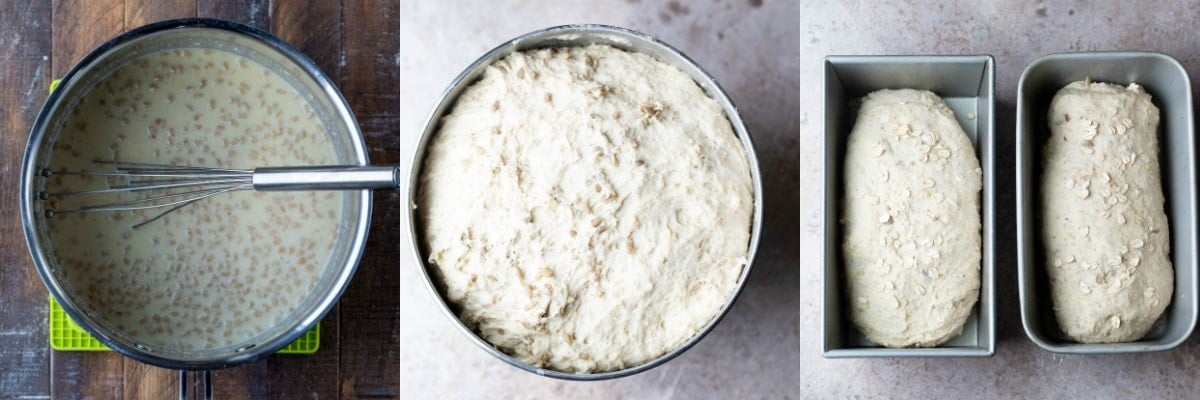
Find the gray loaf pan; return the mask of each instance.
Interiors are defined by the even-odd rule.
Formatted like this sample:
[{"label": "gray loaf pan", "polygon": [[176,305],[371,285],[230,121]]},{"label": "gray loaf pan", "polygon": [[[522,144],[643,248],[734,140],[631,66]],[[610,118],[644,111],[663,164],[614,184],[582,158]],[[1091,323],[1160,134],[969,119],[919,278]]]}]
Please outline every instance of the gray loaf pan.
[{"label": "gray loaf pan", "polygon": [[[986,55],[950,56],[828,56],[825,60],[825,133],[824,252],[824,275],[823,356],[827,358],[886,357],[986,357],[994,354],[995,336],[993,245],[995,171],[993,138],[994,128],[994,59]],[[931,90],[945,100],[972,141],[983,170],[981,276],[980,298],[960,335],[935,348],[885,348],[871,343],[849,321],[846,309],[842,271],[840,211],[843,189],[842,169],[846,142],[857,116],[857,107],[864,95],[877,90],[902,88]]]},{"label": "gray loaf pan", "polygon": [[[1022,321],[1025,332],[1040,347],[1053,352],[1085,354],[1143,352],[1166,350],[1176,347],[1189,337],[1197,322],[1197,212],[1193,103],[1189,78],[1183,67],[1174,59],[1164,54],[1140,52],[1053,53],[1033,61],[1022,74],[1018,88],[1016,140],[1017,184],[1018,274]],[[1038,192],[1040,179],[1042,147],[1050,133],[1046,118],[1050,102],[1058,91],[1070,82],[1088,79],[1095,81],[1126,85],[1134,81],[1147,90],[1160,111],[1159,139],[1160,159],[1170,236],[1170,255],[1175,272],[1174,298],[1163,315],[1142,341],[1115,344],[1080,344],[1066,338],[1058,326],[1053,312],[1040,237]]]}]

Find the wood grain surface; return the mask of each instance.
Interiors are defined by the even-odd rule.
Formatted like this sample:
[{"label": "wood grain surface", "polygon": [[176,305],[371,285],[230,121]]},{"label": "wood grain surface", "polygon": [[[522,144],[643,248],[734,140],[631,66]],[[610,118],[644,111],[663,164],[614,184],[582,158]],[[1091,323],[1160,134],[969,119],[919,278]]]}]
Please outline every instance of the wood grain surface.
[{"label": "wood grain surface", "polygon": [[4,127],[0,134],[0,331],[0,397],[22,395],[33,397],[47,397],[50,393],[50,352],[47,342],[47,313],[46,290],[31,265],[32,261],[25,247],[18,206],[19,164],[24,149],[27,129],[32,123],[44,97],[51,73],[48,55],[50,50],[50,5],[45,3],[27,4],[17,1],[0,3],[0,121]]},{"label": "wood grain surface", "polygon": [[[28,132],[46,96],[46,86],[99,44],[129,29],[159,20],[186,17],[210,17],[236,21],[271,32],[309,56],[338,85],[362,127],[372,163],[384,165],[399,163],[399,35],[399,0],[347,0],[343,2],[318,0],[66,0],[40,1],[0,0],[0,123],[0,188],[0,244],[0,398],[92,398],[99,399],[172,398],[177,396],[179,373],[147,365],[110,352],[82,353],[51,351],[47,336],[47,292],[31,261],[20,224],[18,194],[20,165]],[[376,194],[369,241],[356,273],[336,307],[322,320],[320,351],[313,355],[276,355],[245,365],[214,372],[215,395],[220,398],[284,399],[397,398],[399,390],[399,234],[399,194],[393,190]],[[199,374],[189,375],[193,395],[199,391]]]}]

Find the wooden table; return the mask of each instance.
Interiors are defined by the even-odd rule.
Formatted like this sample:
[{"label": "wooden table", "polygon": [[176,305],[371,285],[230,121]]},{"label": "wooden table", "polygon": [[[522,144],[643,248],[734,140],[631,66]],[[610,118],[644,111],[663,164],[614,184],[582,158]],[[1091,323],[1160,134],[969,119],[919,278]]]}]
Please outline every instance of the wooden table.
[{"label": "wooden table", "polygon": [[[157,20],[184,17],[214,17],[240,22],[271,32],[311,57],[335,82],[349,102],[363,130],[372,163],[385,165],[399,163],[399,0],[228,0],[64,0],[44,1],[0,0],[0,189],[0,302],[0,398],[169,398],[176,395],[178,376],[174,371],[149,366],[114,353],[70,353],[50,350],[47,335],[47,292],[36,271],[23,238],[18,201],[19,169],[29,129],[45,98],[48,85],[94,47],[126,30]],[[399,390],[399,193],[392,190],[377,193],[368,247],[352,281],[333,310],[322,320],[321,350],[310,356],[271,356],[260,361],[214,372],[216,395],[222,398],[396,398]]]}]

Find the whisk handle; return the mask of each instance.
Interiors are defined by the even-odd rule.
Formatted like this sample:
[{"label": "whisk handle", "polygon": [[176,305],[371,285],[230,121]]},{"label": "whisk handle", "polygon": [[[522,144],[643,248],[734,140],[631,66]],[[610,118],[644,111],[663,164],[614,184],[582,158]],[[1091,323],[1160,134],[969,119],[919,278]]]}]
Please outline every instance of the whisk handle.
[{"label": "whisk handle", "polygon": [[302,167],[267,167],[255,169],[253,173],[253,183],[255,190],[264,191],[346,190],[399,188],[399,166],[304,166]]}]

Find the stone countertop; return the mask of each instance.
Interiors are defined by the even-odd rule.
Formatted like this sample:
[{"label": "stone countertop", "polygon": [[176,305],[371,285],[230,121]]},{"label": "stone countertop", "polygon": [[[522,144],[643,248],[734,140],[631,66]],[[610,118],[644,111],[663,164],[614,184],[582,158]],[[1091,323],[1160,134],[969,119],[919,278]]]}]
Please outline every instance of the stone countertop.
[{"label": "stone countertop", "polygon": [[637,376],[602,382],[570,382],[541,377],[516,369],[487,354],[454,328],[423,284],[405,231],[401,239],[400,292],[401,398],[797,398],[797,368],[800,362],[798,215],[799,93],[799,1],[756,0],[599,2],[576,0],[509,2],[402,2],[400,30],[401,166],[405,177],[426,117],[449,82],[480,55],[508,39],[540,28],[571,23],[602,23],[632,28],[656,36],[684,52],[715,76],[738,105],[755,139],[763,175],[766,217],[760,251],[747,287],[726,318],[702,341],[676,359]]},{"label": "stone countertop", "polygon": [[[884,394],[901,398],[1195,398],[1200,381],[1197,375],[1200,350],[1194,337],[1175,350],[1149,354],[1092,356],[1060,355],[1039,349],[1025,336],[1020,322],[1016,278],[1014,140],[1016,86],[1025,65],[1045,54],[1070,51],[1125,50],[1161,51],[1181,61],[1195,82],[1200,73],[1200,35],[1196,34],[1197,2],[1165,2],[1160,6],[1118,3],[1099,5],[1081,1],[1036,1],[946,2],[942,4],[914,1],[858,2],[805,1],[800,11],[801,89],[800,101],[801,179],[800,218],[801,222],[800,391],[806,397],[851,397]],[[991,54],[996,58],[997,122],[996,270],[998,339],[995,357],[983,359],[872,359],[826,360],[820,356],[822,248],[821,209],[824,122],[823,107],[823,56],[831,54]]]}]

